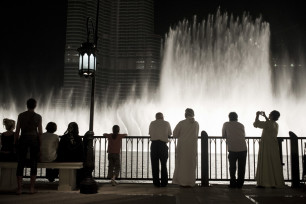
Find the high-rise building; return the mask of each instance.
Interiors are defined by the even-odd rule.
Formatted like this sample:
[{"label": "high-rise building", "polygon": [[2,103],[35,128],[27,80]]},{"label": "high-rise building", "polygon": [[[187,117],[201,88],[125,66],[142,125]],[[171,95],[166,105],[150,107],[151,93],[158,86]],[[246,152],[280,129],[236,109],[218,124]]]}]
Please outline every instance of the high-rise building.
[{"label": "high-rise building", "polygon": [[[98,46],[96,81],[96,92],[95,90],[96,101],[105,101],[112,102],[116,98],[120,102],[129,95],[131,90],[136,97],[141,95],[142,89],[147,88],[151,91],[157,87],[159,79],[160,65],[160,51],[161,37],[154,34],[154,6],[153,0],[100,0],[98,26]],[[79,62],[77,49],[81,44],[87,40],[87,32],[86,23],[89,16],[92,20],[92,24],[89,20],[88,28],[91,34],[95,28],[97,7],[97,0],[68,0],[67,11],[67,25],[65,55],[64,80],[64,90],[65,98],[70,98],[73,103],[81,103],[89,101],[90,97],[91,85],[90,80],[78,76],[78,64]],[[90,35],[90,41],[93,41],[93,35]]]}]

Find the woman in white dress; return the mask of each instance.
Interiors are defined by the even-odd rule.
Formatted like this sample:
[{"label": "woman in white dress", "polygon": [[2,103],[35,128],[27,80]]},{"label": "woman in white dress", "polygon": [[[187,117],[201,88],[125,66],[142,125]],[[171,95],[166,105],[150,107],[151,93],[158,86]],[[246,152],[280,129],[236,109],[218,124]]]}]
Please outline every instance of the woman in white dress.
[{"label": "woman in white dress", "polygon": [[178,138],[176,150],[175,168],[173,178],[173,183],[181,186],[188,187],[192,187],[195,185],[196,177],[197,151],[197,144],[199,133],[199,126],[198,122],[194,118],[194,111],[188,107],[185,111],[185,120],[180,121],[175,128],[173,132],[173,137]]},{"label": "woman in white dress", "polygon": [[[254,127],[263,129],[261,139],[259,146],[258,159],[256,176],[257,186],[260,187],[284,187],[283,171],[280,159],[279,148],[277,139],[278,129],[278,123],[276,122],[280,116],[280,113],[274,109],[269,115],[269,119],[265,114],[265,112],[257,112],[254,124],[253,123]],[[260,121],[258,117],[261,115],[265,117],[266,121]]]}]

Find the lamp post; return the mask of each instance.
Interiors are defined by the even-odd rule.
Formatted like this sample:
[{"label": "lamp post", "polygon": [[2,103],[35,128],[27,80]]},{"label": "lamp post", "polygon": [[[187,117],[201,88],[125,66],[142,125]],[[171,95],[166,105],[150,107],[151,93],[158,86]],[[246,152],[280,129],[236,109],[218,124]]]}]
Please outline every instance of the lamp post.
[{"label": "lamp post", "polygon": [[[92,172],[94,169],[94,155],[93,142],[94,134],[93,130],[94,108],[95,82],[95,76],[97,60],[96,61],[97,47],[98,22],[99,12],[99,0],[97,0],[96,25],[94,30],[93,25],[91,18],[87,18],[87,42],[83,42],[81,47],[76,50],[79,52],[79,74],[81,77],[90,78],[92,82],[91,93],[90,116],[89,129],[84,136],[84,150],[85,156],[84,154],[85,159],[84,164],[84,174],[85,178],[83,180],[80,184],[80,193],[89,194],[97,193],[97,184],[92,177]],[[93,44],[89,40],[90,36],[90,32],[89,25],[90,21],[94,35]]]}]

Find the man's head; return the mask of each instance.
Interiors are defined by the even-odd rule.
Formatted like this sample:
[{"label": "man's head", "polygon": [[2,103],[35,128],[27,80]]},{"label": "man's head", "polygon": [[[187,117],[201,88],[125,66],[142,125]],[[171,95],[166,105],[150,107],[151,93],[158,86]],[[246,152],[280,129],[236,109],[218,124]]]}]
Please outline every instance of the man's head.
[{"label": "man's head", "polygon": [[27,107],[30,111],[31,110],[35,109],[37,103],[35,99],[31,98],[27,100]]},{"label": "man's head", "polygon": [[160,112],[156,113],[156,117],[155,115],[156,119],[164,119],[163,116],[164,115]]},{"label": "man's head", "polygon": [[232,121],[238,121],[238,116],[236,112],[230,112],[228,118],[229,116],[229,120]]},{"label": "man's head", "polygon": [[194,113],[193,109],[189,108],[188,107],[185,111],[185,118],[193,118],[194,117]]},{"label": "man's head", "polygon": [[118,134],[120,131],[120,127],[118,125],[114,125],[112,129],[112,130],[114,134]]},{"label": "man's head", "polygon": [[53,133],[57,130],[57,126],[56,123],[52,122],[49,122],[46,126],[46,128],[47,132],[52,133]]},{"label": "man's head", "polygon": [[274,110],[269,114],[269,118],[272,120],[277,121],[278,120],[280,116],[280,112],[276,110]]}]

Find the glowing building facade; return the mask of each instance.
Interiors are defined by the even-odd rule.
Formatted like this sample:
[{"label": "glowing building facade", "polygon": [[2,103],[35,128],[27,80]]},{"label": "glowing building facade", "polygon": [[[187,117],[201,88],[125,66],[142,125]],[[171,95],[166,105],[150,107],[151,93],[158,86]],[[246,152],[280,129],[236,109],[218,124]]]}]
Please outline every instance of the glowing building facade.
[{"label": "glowing building facade", "polygon": [[[114,102],[115,97],[118,103],[131,94],[139,97],[144,87],[150,91],[154,90],[158,85],[160,66],[160,50],[161,38],[154,34],[154,9],[153,0],[100,0],[98,31],[98,50],[96,80],[96,101],[100,101]],[[87,38],[87,30],[86,25],[87,17],[93,18],[93,25],[88,25],[90,32],[95,26],[96,10],[97,0],[68,0],[67,9],[67,21],[64,74],[64,94],[71,99],[71,103],[83,103],[89,101],[90,89],[90,80],[82,78],[78,76],[78,53],[76,50]],[[94,38],[90,34],[90,42]]]}]

